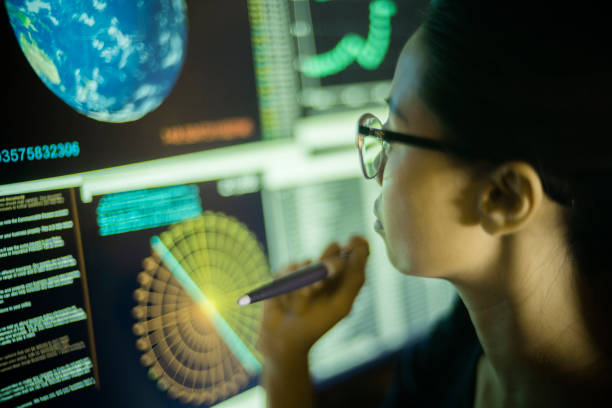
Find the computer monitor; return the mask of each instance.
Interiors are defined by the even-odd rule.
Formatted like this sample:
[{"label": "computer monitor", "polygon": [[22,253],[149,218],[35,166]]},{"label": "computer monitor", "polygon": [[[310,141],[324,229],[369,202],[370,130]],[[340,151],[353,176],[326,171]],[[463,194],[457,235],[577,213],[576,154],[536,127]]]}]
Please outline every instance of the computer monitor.
[{"label": "computer monitor", "polygon": [[[363,179],[353,141],[354,122],[364,108],[385,115],[383,104],[370,100],[362,106],[341,105],[315,110],[305,109],[301,97],[308,88],[303,81],[297,44],[305,31],[296,18],[298,8],[341,10],[347,32],[353,20],[358,34],[373,5],[397,8],[390,27],[410,32],[399,17],[418,13],[423,4],[385,0],[363,1],[354,10],[342,2],[251,0],[227,6],[227,2],[167,0],[127,3],[101,0],[71,11],[64,4],[5,0],[0,19],[6,46],[6,66],[13,77],[2,102],[10,109],[0,150],[0,406],[124,406],[177,407],[195,405],[231,408],[265,406],[265,394],[258,381],[263,358],[256,347],[262,303],[239,308],[235,300],[247,290],[268,280],[289,263],[317,257],[330,241],[345,242],[353,233],[365,236],[372,245],[366,281],[350,314],[315,345],[310,353],[311,371],[316,385],[331,383],[393,351],[422,332],[449,306],[455,292],[447,282],[402,276],[390,266],[382,240],[373,231],[372,205],[379,187]],[[323,31],[323,10],[312,22],[316,40]],[[392,71],[363,73],[388,82]],[[157,67],[149,58],[157,55]],[[366,70],[358,65],[347,69]]]},{"label": "computer monitor", "polygon": [[291,28],[294,39],[300,83],[300,105],[305,115],[314,115],[332,111],[336,112],[357,107],[381,103],[388,95],[397,59],[407,40],[423,18],[428,2],[424,0],[412,0],[405,2],[387,0],[381,1],[359,0],[313,1],[291,0]]}]

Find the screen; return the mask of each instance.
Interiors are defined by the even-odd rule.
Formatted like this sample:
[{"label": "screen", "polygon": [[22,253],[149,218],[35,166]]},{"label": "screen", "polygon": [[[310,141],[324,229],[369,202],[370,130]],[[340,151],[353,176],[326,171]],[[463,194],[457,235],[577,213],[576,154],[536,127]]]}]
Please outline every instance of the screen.
[{"label": "screen", "polygon": [[297,64],[301,86],[300,103],[305,114],[314,114],[379,103],[387,97],[396,62],[405,43],[422,19],[428,0],[399,1],[395,0],[351,0],[317,1],[291,0],[291,29],[296,42]]},{"label": "screen", "polygon": [[[380,186],[363,178],[354,144],[355,121],[365,109],[384,117],[384,100],[402,44],[417,27],[424,1],[317,1],[251,0],[238,2],[182,0],[121,1],[99,0],[77,2],[4,0],[1,18],[9,77],[2,105],[10,109],[0,147],[0,406],[138,406],[161,407],[210,406],[225,408],[265,406],[265,393],[259,384],[263,358],[257,346],[262,302],[239,308],[237,298],[271,279],[287,264],[317,257],[331,241],[346,242],[352,234],[364,235],[372,245],[365,283],[350,314],[315,344],[310,355],[311,373],[317,385],[329,384],[390,353],[425,331],[450,305],[456,293],[447,282],[402,276],[390,266],[383,241],[374,233],[372,207]],[[375,44],[380,52],[368,60],[365,50]],[[356,46],[340,63],[328,64]]]}]

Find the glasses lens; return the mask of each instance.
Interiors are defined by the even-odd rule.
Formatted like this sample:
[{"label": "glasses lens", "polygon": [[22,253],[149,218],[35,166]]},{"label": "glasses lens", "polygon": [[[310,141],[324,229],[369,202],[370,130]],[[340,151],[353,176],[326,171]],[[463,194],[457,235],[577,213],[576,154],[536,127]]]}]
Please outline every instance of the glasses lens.
[{"label": "glasses lens", "polygon": [[[372,178],[376,176],[379,170],[382,159],[383,149],[383,140],[378,137],[365,134],[361,134],[360,137],[362,141],[361,148],[361,155],[363,162],[363,167],[367,178]],[[367,115],[362,118],[360,125],[364,127],[376,129],[382,129],[382,123],[375,117],[371,115]]]}]

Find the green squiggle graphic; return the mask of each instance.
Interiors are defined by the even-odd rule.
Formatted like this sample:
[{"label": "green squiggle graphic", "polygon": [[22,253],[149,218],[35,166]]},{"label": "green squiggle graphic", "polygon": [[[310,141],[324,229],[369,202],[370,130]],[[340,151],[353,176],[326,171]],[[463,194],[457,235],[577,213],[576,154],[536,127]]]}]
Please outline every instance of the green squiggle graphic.
[{"label": "green squiggle graphic", "polygon": [[394,1],[388,0],[375,0],[370,3],[370,24],[367,39],[363,39],[360,35],[353,33],[346,34],[333,49],[327,52],[305,58],[300,65],[300,69],[306,77],[318,78],[332,75],[342,71],[355,61],[363,68],[369,70],[374,70],[381,64],[388,50],[391,38],[391,18],[397,13],[397,7]]}]

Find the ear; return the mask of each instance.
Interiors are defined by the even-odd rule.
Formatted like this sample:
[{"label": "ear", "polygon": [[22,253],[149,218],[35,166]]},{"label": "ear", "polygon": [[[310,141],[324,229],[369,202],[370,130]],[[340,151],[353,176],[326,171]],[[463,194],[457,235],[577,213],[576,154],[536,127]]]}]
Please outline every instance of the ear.
[{"label": "ear", "polygon": [[478,212],[483,229],[490,234],[496,236],[510,234],[523,228],[532,218],[540,206],[543,198],[543,190],[539,176],[532,166],[524,162],[507,162],[493,170],[478,197]]}]

